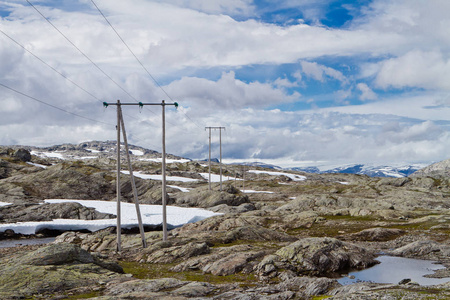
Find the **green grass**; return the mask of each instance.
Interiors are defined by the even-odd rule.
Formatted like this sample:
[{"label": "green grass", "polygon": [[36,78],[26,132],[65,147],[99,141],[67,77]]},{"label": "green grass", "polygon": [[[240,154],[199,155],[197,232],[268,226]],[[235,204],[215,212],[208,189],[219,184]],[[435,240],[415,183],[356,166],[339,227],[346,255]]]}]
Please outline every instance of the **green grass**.
[{"label": "green grass", "polygon": [[90,292],[76,295],[71,295],[64,299],[72,300],[73,299],[87,299],[101,296],[103,294],[99,291],[94,291]]},{"label": "green grass", "polygon": [[359,232],[359,231],[370,228],[374,227],[374,222],[378,221],[377,217],[369,216],[352,216],[346,215],[334,216],[324,215],[320,217],[325,219],[324,221],[316,222],[309,226],[288,229],[287,233],[291,235],[304,235],[314,237],[334,237],[339,235]]},{"label": "green grass", "polygon": [[170,268],[174,266],[174,264],[156,264],[142,263],[127,261],[120,261],[119,263],[126,273],[132,274],[135,278],[142,279],[171,278],[175,278],[184,281],[191,281],[208,282],[212,284],[238,283],[242,286],[252,286],[257,284],[258,279],[255,275],[240,273],[224,276],[220,276],[204,273],[200,270],[195,270],[180,272],[176,272],[170,271]]}]

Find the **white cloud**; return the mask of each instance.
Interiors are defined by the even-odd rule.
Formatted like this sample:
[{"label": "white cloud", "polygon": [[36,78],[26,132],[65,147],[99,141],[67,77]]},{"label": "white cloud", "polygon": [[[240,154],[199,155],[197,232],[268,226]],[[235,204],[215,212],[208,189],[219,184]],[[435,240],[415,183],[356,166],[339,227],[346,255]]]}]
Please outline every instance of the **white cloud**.
[{"label": "white cloud", "polygon": [[282,90],[274,88],[271,84],[255,82],[246,83],[235,78],[235,73],[231,71],[227,73],[223,73],[220,79],[216,81],[207,80],[202,78],[186,77],[171,83],[167,89],[176,98],[183,98],[189,105],[193,105],[202,112],[205,110],[226,110],[237,109],[247,107],[257,107],[262,108],[273,105],[290,102],[298,99],[299,95],[287,95]]},{"label": "white cloud", "polygon": [[450,90],[450,83],[448,79],[450,76],[450,59],[444,57],[442,53],[438,51],[425,52],[416,50],[413,50],[399,57],[389,59],[380,63],[380,68],[375,81],[378,86],[384,88],[395,87],[393,88],[416,87],[430,89],[439,89]]},{"label": "white cloud", "polygon": [[201,11],[206,13],[215,14],[240,15],[247,16],[254,14],[254,8],[252,0],[211,0],[207,1],[201,0],[163,0],[165,1],[158,0],[158,2],[165,3],[170,3],[178,6],[192,9]]},{"label": "white cloud", "polygon": [[373,91],[367,84],[363,83],[358,83],[356,87],[361,92],[361,96],[360,94],[359,99],[363,101],[368,100],[376,100],[377,98],[377,96]]},{"label": "white cloud", "polygon": [[337,99],[337,101],[338,103],[349,104],[349,101],[345,99],[347,99],[352,96],[352,89],[349,89],[345,90],[339,90],[334,93],[334,94]]},{"label": "white cloud", "polygon": [[[274,82],[273,84],[278,87],[285,88],[287,88],[296,87],[300,85],[296,82],[291,82],[289,79],[285,78],[277,78]],[[301,76],[300,74],[300,78],[301,80]]]},{"label": "white cloud", "polygon": [[345,77],[341,72],[329,67],[324,66],[314,62],[301,61],[300,63],[302,68],[303,73],[307,76],[311,77],[316,80],[323,82],[325,81],[325,76],[338,80],[344,83],[348,80]]}]

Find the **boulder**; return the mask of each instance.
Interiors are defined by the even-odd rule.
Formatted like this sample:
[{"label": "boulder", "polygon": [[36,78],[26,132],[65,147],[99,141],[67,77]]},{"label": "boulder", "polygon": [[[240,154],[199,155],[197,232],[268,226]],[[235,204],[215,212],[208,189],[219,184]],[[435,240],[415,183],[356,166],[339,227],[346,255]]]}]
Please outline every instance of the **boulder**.
[{"label": "boulder", "polygon": [[415,258],[443,260],[449,261],[450,255],[450,245],[446,244],[442,244],[435,241],[429,240],[419,240],[421,241],[416,241],[396,249],[391,252],[392,255],[400,256],[404,257]]},{"label": "boulder", "polygon": [[387,241],[395,238],[406,233],[404,230],[397,229],[391,228],[382,228],[376,227],[378,228],[371,228],[363,230],[359,232],[347,235],[345,238],[350,240],[367,241]]},{"label": "boulder", "polygon": [[265,253],[261,251],[254,251],[252,247],[248,245],[235,245],[237,246],[223,247],[214,249],[215,251],[209,254],[191,258],[182,262],[171,268],[171,271],[177,272],[181,272],[189,270],[200,270],[206,273],[222,276],[234,274],[246,270],[247,273],[251,272],[257,260],[265,255]]},{"label": "boulder", "polygon": [[185,193],[175,201],[178,205],[182,205],[208,208],[209,207],[213,207],[221,204],[225,204],[231,206],[238,206],[244,203],[248,203],[249,199],[247,195],[229,193],[224,191],[222,192],[218,191],[200,190],[193,190],[188,193]]},{"label": "boulder", "polygon": [[224,213],[234,213],[234,214],[238,213],[242,213],[255,210],[257,209],[253,203],[244,203],[238,206],[230,206],[226,204],[222,204],[208,208],[208,210],[215,212]]},{"label": "boulder", "polygon": [[129,294],[135,293],[146,293],[157,292],[168,289],[173,289],[178,288],[188,283],[189,282],[184,282],[174,278],[158,278],[160,279],[142,280],[131,280],[116,284],[112,285],[106,289],[106,295],[113,295],[111,296],[128,294],[132,297],[127,299],[135,299]]},{"label": "boulder", "polygon": [[[202,267],[202,271],[206,273],[210,273],[214,275],[220,276],[224,276],[238,273],[248,267],[250,262],[262,256],[263,256],[264,252],[252,252],[236,253],[232,253],[220,259],[208,263]],[[247,268],[247,273],[253,269],[251,268]]]},{"label": "boulder", "polygon": [[32,161],[31,160],[31,155],[29,151],[23,148],[20,148],[15,151],[13,156],[21,161],[26,162]]},{"label": "boulder", "polygon": [[63,203],[26,204],[17,204],[0,207],[0,222],[6,223],[19,222],[42,221],[50,221],[54,219],[76,219],[85,220],[108,219],[116,218],[116,216],[112,214],[99,212],[93,208],[86,207],[76,202],[67,202]]},{"label": "boulder", "polygon": [[153,252],[150,248],[146,253],[151,252],[147,257],[147,262],[152,263],[171,263],[177,260],[185,260],[197,256],[210,253],[210,249],[206,243],[196,243],[192,242],[185,245],[169,247],[160,249]]},{"label": "boulder", "polygon": [[0,258],[0,299],[29,299],[34,298],[33,295],[43,294],[48,296],[43,298],[49,298],[51,294],[60,293],[70,290],[84,288],[88,287],[90,290],[98,288],[100,282],[106,282],[113,279],[122,277],[123,269],[118,265],[111,262],[105,262],[93,256],[76,245],[68,244],[56,244],[43,247],[25,254],[21,253],[16,253],[12,256],[4,256]]},{"label": "boulder", "polygon": [[172,291],[172,294],[180,296],[189,297],[187,298],[200,297],[204,297],[211,293],[215,290],[217,289],[217,287],[209,283],[205,282],[191,282],[187,284]]},{"label": "boulder", "polygon": [[377,263],[375,259],[375,254],[364,248],[332,238],[304,238],[282,248],[275,252],[280,261],[286,264],[292,269],[299,274],[305,274],[317,276],[321,276],[346,270],[353,269],[361,269],[369,267]]},{"label": "boulder", "polygon": [[88,252],[82,249],[78,246],[74,244],[64,244],[52,244],[46,247],[41,248],[22,257],[21,262],[23,264],[34,265],[38,266],[71,264],[76,263],[80,264],[85,263],[94,263],[94,259],[92,255]]}]

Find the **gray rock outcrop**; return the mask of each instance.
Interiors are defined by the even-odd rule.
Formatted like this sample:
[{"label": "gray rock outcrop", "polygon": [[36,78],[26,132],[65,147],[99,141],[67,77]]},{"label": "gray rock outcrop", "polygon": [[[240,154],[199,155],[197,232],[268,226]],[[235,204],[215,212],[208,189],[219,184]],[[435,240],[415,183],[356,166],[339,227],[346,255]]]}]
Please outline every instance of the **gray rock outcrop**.
[{"label": "gray rock outcrop", "polygon": [[375,259],[375,254],[363,248],[350,243],[345,242],[332,238],[305,238],[299,240],[276,251],[271,260],[262,262],[258,267],[261,274],[267,273],[268,264],[274,265],[276,270],[277,263],[284,263],[288,269],[292,269],[298,274],[321,276],[346,270],[353,269],[361,269],[369,267],[377,263]]}]

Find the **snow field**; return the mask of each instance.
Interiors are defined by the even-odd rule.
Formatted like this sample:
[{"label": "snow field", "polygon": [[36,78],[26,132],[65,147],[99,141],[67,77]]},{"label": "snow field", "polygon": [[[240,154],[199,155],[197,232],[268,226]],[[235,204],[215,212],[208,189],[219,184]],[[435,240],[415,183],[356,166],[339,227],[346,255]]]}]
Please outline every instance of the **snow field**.
[{"label": "snow field", "polygon": [[[0,224],[0,233],[8,229],[12,229],[15,233],[28,234],[34,234],[41,229],[70,230],[82,230],[86,229],[93,232],[98,230],[117,225],[117,218],[112,219],[90,220],[55,219],[56,220],[41,222],[23,222],[4,224]],[[166,206],[168,228],[172,228],[181,226],[187,223],[192,223],[220,214],[203,209],[195,208],[186,208],[170,206]],[[92,207],[100,212],[107,213],[116,214],[116,209],[117,203],[113,201],[82,200],[50,199],[44,201],[47,203],[53,203],[76,202],[88,207]],[[162,224],[162,205],[149,205],[141,204],[140,207],[143,225],[157,225]],[[137,227],[138,223],[135,204],[133,203],[121,203],[121,227],[126,228]],[[0,205],[7,205],[5,202]]]}]

